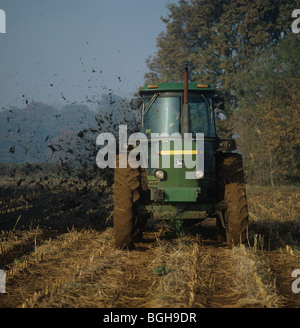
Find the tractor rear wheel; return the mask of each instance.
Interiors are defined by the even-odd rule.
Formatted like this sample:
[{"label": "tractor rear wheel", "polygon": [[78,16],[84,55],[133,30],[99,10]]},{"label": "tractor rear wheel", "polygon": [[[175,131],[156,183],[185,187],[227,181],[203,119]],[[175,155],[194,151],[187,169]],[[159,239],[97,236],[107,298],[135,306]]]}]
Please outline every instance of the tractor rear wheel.
[{"label": "tractor rear wheel", "polygon": [[116,164],[114,182],[114,243],[116,248],[134,250],[134,239],[138,237],[140,234],[138,223],[137,209],[137,205],[140,198],[140,189],[141,185],[140,178],[140,170],[131,168],[128,164],[128,168],[119,168],[119,163],[122,155],[127,157],[127,154],[121,154],[116,157]]},{"label": "tractor rear wheel", "polygon": [[226,235],[227,241],[229,247],[245,242],[247,237],[248,219],[248,210],[245,190],[244,181],[242,159],[241,155],[237,154],[220,154],[217,158],[217,172],[218,178],[219,200],[224,202],[224,209],[223,216],[228,229],[221,231],[221,234]]}]

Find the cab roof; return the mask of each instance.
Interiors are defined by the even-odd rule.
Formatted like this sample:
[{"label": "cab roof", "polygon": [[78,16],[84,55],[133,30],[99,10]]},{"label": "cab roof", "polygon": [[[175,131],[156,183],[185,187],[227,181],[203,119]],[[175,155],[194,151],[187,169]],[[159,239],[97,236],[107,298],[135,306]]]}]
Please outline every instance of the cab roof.
[{"label": "cab roof", "polygon": [[[183,91],[184,89],[184,83],[159,83],[155,84],[145,84],[143,89],[139,90],[139,94],[152,93],[158,91]],[[214,91],[216,90],[212,88],[210,84],[204,83],[198,83],[194,82],[192,83],[188,83],[188,90],[191,91],[201,91],[199,90],[208,91]]]}]

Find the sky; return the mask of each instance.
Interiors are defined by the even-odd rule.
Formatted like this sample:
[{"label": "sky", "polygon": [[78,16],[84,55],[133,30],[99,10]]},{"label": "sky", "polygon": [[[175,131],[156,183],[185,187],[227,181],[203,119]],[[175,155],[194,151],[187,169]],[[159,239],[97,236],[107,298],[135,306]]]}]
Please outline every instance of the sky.
[{"label": "sky", "polygon": [[138,88],[144,84],[144,75],[147,71],[146,58],[156,53],[156,39],[159,33],[166,29],[160,17],[166,17],[168,13],[167,4],[175,1],[165,0],[12,0],[0,0],[0,9],[4,10],[6,15],[6,33],[0,33],[0,108],[6,109],[12,106],[23,108],[29,102],[41,102],[58,107],[68,103],[87,104],[92,107],[94,103],[100,100],[102,94],[111,92],[122,97],[131,98]]}]

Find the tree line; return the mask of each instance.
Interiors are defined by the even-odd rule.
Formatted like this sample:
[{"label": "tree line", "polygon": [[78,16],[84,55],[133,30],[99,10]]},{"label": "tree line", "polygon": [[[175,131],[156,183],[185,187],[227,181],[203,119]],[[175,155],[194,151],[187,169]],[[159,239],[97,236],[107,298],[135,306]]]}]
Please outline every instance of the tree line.
[{"label": "tree line", "polygon": [[150,83],[183,81],[183,68],[188,65],[190,73],[190,80],[211,83],[226,100],[225,110],[217,122],[218,134],[225,137],[234,135],[238,136],[239,150],[243,153],[246,176],[249,183],[269,184],[273,185],[283,183],[299,183],[300,151],[299,131],[300,121],[299,113],[300,99],[299,89],[300,75],[300,35],[292,32],[291,27],[293,20],[291,16],[298,3],[292,0],[221,0],[181,0],[167,5],[169,12],[167,16],[161,18],[166,28],[157,36],[157,52],[146,60],[148,71],[145,75],[145,80]]}]

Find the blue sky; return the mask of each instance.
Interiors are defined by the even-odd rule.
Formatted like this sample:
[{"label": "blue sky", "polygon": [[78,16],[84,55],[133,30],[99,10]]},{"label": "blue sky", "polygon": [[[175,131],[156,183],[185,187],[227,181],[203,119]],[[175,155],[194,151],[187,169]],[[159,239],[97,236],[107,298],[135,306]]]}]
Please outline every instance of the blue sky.
[{"label": "blue sky", "polygon": [[25,101],[40,101],[52,105],[63,105],[66,99],[71,102],[84,103],[86,99],[95,100],[100,100],[102,94],[111,91],[116,94],[130,98],[140,85],[144,84],[144,75],[147,70],[145,61],[148,56],[156,53],[156,39],[159,33],[165,29],[165,25],[161,21],[160,16],[166,17],[168,11],[165,4],[175,1],[165,0],[16,0],[1,0],[0,7],[6,14],[6,34],[0,34],[0,109],[12,106],[25,107]]}]

